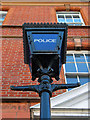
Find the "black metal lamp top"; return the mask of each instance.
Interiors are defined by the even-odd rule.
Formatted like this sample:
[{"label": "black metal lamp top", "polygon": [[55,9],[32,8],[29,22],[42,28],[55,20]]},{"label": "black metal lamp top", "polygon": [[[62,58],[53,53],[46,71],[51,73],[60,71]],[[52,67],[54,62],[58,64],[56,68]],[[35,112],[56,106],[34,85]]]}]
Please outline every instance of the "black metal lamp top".
[{"label": "black metal lamp top", "polygon": [[38,70],[40,73],[39,69],[43,69],[43,68],[52,70],[53,72],[50,73],[50,76],[53,77],[57,76],[56,79],[58,78],[60,72],[61,66],[61,65],[65,63],[66,59],[66,55],[67,39],[67,24],[63,24],[55,23],[54,24],[50,23],[51,24],[47,23],[24,23],[23,26],[23,34],[24,52],[24,62],[30,66],[32,72],[32,76],[35,80],[36,77],[40,77],[39,76]]}]

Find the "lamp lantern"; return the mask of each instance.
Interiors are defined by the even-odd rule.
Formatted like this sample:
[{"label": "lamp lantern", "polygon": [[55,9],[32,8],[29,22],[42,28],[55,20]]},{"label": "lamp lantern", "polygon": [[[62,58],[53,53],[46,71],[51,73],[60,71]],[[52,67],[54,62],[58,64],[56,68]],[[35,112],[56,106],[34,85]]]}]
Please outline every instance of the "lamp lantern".
[{"label": "lamp lantern", "polygon": [[54,77],[57,80],[59,80],[59,76],[62,64],[64,64],[66,60],[66,55],[67,37],[67,25],[65,24],[50,24],[46,23],[42,24],[43,23],[39,24],[33,23],[35,24],[29,23],[31,24],[24,24],[23,27],[23,31],[24,53],[24,62],[27,64],[29,64],[31,73],[32,73],[32,80],[34,80],[38,77],[40,77],[40,70],[45,69],[52,71],[49,75],[50,77]]}]

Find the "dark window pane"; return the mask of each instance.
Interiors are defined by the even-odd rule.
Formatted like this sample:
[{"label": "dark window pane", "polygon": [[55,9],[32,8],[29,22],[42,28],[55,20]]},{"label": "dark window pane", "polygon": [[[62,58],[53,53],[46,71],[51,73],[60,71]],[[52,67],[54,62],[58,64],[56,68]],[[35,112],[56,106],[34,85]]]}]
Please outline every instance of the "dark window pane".
[{"label": "dark window pane", "polygon": [[83,54],[75,54],[76,62],[85,62],[85,59]]},{"label": "dark window pane", "polygon": [[73,18],[80,18],[79,15],[73,15]]},{"label": "dark window pane", "polygon": [[88,69],[86,63],[77,63],[78,71],[79,72],[88,72]]},{"label": "dark window pane", "polygon": [[65,66],[66,72],[76,72],[75,64],[73,63],[66,63]]},{"label": "dark window pane", "polygon": [[74,62],[73,55],[74,54],[68,54],[66,57],[66,61],[69,62]]},{"label": "dark window pane", "polygon": [[69,15],[66,15],[66,18],[73,18]]},{"label": "dark window pane", "polygon": [[58,15],[58,18],[64,18],[64,15]]},{"label": "dark window pane", "polygon": [[5,18],[6,14],[2,14],[2,18]]}]

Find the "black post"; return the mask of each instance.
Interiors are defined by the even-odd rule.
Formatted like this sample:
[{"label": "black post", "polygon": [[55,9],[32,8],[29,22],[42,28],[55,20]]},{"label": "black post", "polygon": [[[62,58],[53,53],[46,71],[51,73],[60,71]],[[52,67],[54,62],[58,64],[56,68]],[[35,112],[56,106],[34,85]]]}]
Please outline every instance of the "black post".
[{"label": "black post", "polygon": [[50,77],[47,75],[42,75],[41,79],[40,88],[40,93],[39,93],[41,98],[40,107],[40,118],[41,120],[46,119],[44,120],[48,119],[47,120],[49,119],[50,120],[51,116],[51,112],[50,103],[50,98],[52,93],[51,92],[51,88]]},{"label": "black post", "polygon": [[49,118],[50,119],[51,118],[51,114],[50,103],[50,96],[48,92],[43,92],[41,93],[41,97],[40,110],[40,116],[41,120],[44,119],[48,119]]}]

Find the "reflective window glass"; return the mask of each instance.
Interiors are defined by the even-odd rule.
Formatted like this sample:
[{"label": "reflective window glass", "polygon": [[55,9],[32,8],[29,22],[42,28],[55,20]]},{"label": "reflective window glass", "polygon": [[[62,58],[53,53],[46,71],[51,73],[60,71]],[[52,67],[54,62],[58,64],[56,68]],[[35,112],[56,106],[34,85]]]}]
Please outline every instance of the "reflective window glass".
[{"label": "reflective window glass", "polygon": [[65,23],[65,19],[63,18],[58,18],[58,22],[60,22]]},{"label": "reflective window glass", "polygon": [[67,22],[72,23],[73,23],[73,19],[66,18],[66,22],[69,23]]},{"label": "reflective window glass", "polygon": [[78,71],[79,72],[88,72],[88,69],[86,63],[77,63]]},{"label": "reflective window glass", "polygon": [[69,62],[74,62],[73,54],[68,54],[66,57],[66,61]]},{"label": "reflective window glass", "polygon": [[79,76],[81,85],[86,84],[84,83],[90,82],[90,78],[88,77],[80,77]]},{"label": "reflective window glass", "polygon": [[[67,77],[67,83],[69,84],[73,84],[78,82],[77,77]],[[71,88],[67,89],[69,90],[73,89]]]},{"label": "reflective window glass", "polygon": [[80,23],[81,21],[80,17],[78,20],[77,18],[73,20],[75,21],[73,22]]},{"label": "reflective window glass", "polygon": [[1,26],[6,16],[7,12],[8,11],[0,11],[0,24]]},{"label": "reflective window glass", "polygon": [[73,63],[66,63],[65,66],[66,72],[76,72],[75,64]]},{"label": "reflective window glass", "polygon": [[85,54],[86,56],[87,62],[90,62],[90,54]]},{"label": "reflective window glass", "polygon": [[77,62],[85,62],[85,59],[83,54],[75,54],[76,63]]},{"label": "reflective window glass", "polygon": [[[85,54],[87,53],[83,54],[76,54],[76,52],[71,54],[71,51],[69,55],[68,53],[66,57],[65,72],[65,76],[67,76],[65,78],[67,82],[67,84],[71,83],[75,83],[80,82],[81,85],[86,84],[88,82],[90,82],[89,74],[90,66],[90,60],[89,62],[90,58],[90,54]],[[70,90],[72,89],[67,89]]]}]

